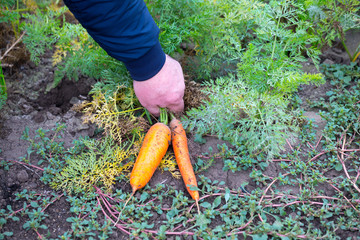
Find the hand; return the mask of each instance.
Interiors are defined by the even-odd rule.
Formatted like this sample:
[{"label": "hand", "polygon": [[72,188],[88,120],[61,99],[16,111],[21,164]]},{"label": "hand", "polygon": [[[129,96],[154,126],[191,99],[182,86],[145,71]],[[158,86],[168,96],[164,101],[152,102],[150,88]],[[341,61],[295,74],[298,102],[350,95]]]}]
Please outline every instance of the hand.
[{"label": "hand", "polygon": [[150,113],[156,116],[160,116],[160,112],[159,108],[166,108],[172,112],[178,113],[184,110],[184,103],[183,99],[185,87],[184,79],[181,65],[177,61],[166,55],[165,63],[161,70],[153,77],[145,81],[133,81],[134,91],[140,102]]}]

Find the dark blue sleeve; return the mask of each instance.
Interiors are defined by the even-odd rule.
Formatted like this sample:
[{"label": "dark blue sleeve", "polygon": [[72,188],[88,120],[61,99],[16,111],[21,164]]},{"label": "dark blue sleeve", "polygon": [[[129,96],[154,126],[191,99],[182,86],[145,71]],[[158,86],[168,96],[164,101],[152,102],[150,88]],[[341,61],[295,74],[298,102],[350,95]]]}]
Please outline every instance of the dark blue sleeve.
[{"label": "dark blue sleeve", "polygon": [[123,62],[129,71],[133,79],[140,81],[146,80],[157,74],[165,63],[165,54],[162,49],[158,39],[159,29],[150,14],[143,0],[64,0],[66,5],[90,35],[109,55]]}]

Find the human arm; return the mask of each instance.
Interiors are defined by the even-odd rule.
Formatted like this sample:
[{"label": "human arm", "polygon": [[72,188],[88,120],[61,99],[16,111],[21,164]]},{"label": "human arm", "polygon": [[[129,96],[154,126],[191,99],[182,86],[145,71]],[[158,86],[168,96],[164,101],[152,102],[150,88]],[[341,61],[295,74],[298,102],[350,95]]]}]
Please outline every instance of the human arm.
[{"label": "human arm", "polygon": [[184,80],[181,67],[176,61],[165,55],[158,40],[159,29],[150,14],[143,0],[102,1],[98,0],[89,0],[85,1],[77,0],[63,0],[74,15],[98,44],[111,56],[123,62],[129,71],[134,81],[134,90],[141,104],[149,110],[152,114],[158,115],[158,107],[166,107],[173,111],[177,112],[182,111],[183,107]]}]

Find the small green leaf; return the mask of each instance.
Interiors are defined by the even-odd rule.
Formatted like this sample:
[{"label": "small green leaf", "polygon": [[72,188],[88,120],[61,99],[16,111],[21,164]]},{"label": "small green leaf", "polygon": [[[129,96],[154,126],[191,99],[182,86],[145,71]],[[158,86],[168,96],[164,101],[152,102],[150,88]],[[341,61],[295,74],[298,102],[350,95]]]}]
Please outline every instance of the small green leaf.
[{"label": "small green leaf", "polygon": [[351,209],[347,209],[346,211],[346,215],[349,217],[351,217],[353,215],[353,211]]},{"label": "small green leaf", "polygon": [[226,188],[225,191],[225,196],[224,196],[226,203],[227,203],[230,198],[230,192],[229,188]]},{"label": "small green leaf", "polygon": [[43,224],[38,227],[42,229],[46,229],[49,228],[45,225]]},{"label": "small green leaf", "polygon": [[211,231],[216,232],[223,232],[223,230],[221,226],[218,226],[216,227]]},{"label": "small green leaf", "polygon": [[148,193],[144,191],[141,195],[140,200],[142,202],[146,200],[148,198],[149,194]]},{"label": "small green leaf", "polygon": [[23,224],[23,228],[26,229],[30,228],[30,222],[27,222]]},{"label": "small green leaf", "polygon": [[284,226],[283,225],[280,221],[275,221],[273,225],[272,226],[273,229],[276,230],[282,230],[280,229]]},{"label": "small green leaf", "polygon": [[165,237],[165,233],[167,229],[168,228],[164,225],[161,225],[158,232],[159,236],[161,236]]},{"label": "small green leaf", "polygon": [[0,218],[0,226],[4,225],[7,221],[5,218]]},{"label": "small green leaf", "polygon": [[202,144],[206,143],[206,141],[202,136],[201,134],[195,134],[194,141]]},{"label": "small green leaf", "polygon": [[205,224],[205,226],[211,222],[211,220],[206,218],[205,215],[202,214],[197,216],[196,225],[200,226],[204,226]]},{"label": "small green leaf", "polygon": [[253,240],[267,240],[268,238],[269,237],[265,234],[261,235],[255,234],[257,235],[253,235]]},{"label": "small green leaf", "polygon": [[211,206],[211,204],[207,202],[204,202],[199,205],[205,208],[210,208]]},{"label": "small green leaf", "polygon": [[281,238],[280,236],[281,240],[290,240],[290,238],[286,236],[281,236]]},{"label": "small green leaf", "polygon": [[326,93],[327,96],[331,96],[335,93],[333,91],[329,91],[327,92]]},{"label": "small green leaf", "polygon": [[13,234],[13,232],[7,232],[9,231],[3,233],[3,234],[8,237],[12,236]]},{"label": "small green leaf", "polygon": [[35,208],[39,207],[38,203],[33,201],[33,202],[30,203],[31,206]]},{"label": "small green leaf", "polygon": [[341,163],[337,163],[335,166],[335,170],[338,171],[342,171],[343,168]]},{"label": "small green leaf", "polygon": [[214,209],[220,205],[221,203],[221,196],[218,196],[214,201],[212,205],[213,210]]},{"label": "small green leaf", "polygon": [[193,191],[199,191],[200,189],[194,185],[187,184],[187,188],[188,186],[190,190]]}]

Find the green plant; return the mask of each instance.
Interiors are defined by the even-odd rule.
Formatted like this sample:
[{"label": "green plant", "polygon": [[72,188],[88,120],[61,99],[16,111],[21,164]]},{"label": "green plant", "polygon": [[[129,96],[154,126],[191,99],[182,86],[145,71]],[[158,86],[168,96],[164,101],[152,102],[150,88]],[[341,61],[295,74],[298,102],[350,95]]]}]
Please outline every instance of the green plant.
[{"label": "green plant", "polygon": [[[242,1],[222,0],[220,1],[147,1],[150,11],[161,30],[160,35],[160,41],[166,53],[172,55],[178,53],[187,55],[184,62],[184,68],[198,79],[207,79],[221,76],[234,71],[234,66],[238,61],[243,47],[243,43],[247,41],[247,38],[251,38],[251,30],[254,16],[251,12],[251,10],[262,6],[259,2],[253,1],[250,8],[248,1]],[[180,47],[182,43],[186,47]]]},{"label": "green plant", "polygon": [[26,32],[24,42],[31,55],[31,60],[36,63],[39,63],[39,57],[48,49],[55,49],[53,56],[53,65],[57,67],[54,78],[54,83],[50,88],[56,87],[65,76],[73,80],[77,81],[80,74],[97,79],[103,78],[108,81],[123,82],[130,82],[130,77],[122,63],[112,58],[91,38],[83,27],[79,24],[72,24],[65,22],[65,18],[64,14],[69,10],[65,7],[51,9],[46,10],[38,9],[35,14],[25,14],[24,16],[27,20],[23,27]]},{"label": "green plant", "polygon": [[71,230],[65,233],[61,238],[67,239],[66,236],[70,237],[73,236],[81,238],[87,238],[91,239],[96,236],[100,239],[107,239],[112,232],[112,227],[109,220],[104,220],[102,225],[100,222],[98,215],[101,209],[95,198],[94,194],[87,197],[74,197],[68,196],[67,199],[71,206],[70,211],[73,215],[73,216],[66,219],[67,222],[71,223]]},{"label": "green plant", "polygon": [[324,130],[325,137],[329,140],[329,144],[334,144],[334,141],[341,136],[346,135],[351,138],[360,133],[360,120],[359,116],[360,110],[360,104],[359,100],[360,96],[360,87],[359,83],[360,77],[359,70],[360,72],[360,67],[353,63],[349,65],[324,65],[322,69],[333,87],[333,89],[327,92],[328,101],[323,100],[323,101],[313,104],[314,108],[317,106],[321,108],[320,115],[328,122]]},{"label": "green plant", "polygon": [[246,151],[251,154],[258,154],[263,151],[270,158],[281,150],[287,139],[291,140],[298,128],[297,117],[295,113],[287,110],[288,102],[282,95],[275,95],[261,94],[254,90],[249,90],[245,84],[239,81],[235,83],[234,79],[230,78],[219,78],[213,83],[209,84],[208,92],[210,101],[198,109],[192,109],[187,112],[187,117],[183,119],[184,125],[191,131],[195,131],[198,135],[212,134],[216,134],[219,138],[227,141],[242,151]]},{"label": "green plant", "polygon": [[[0,230],[2,230],[4,225],[10,220],[15,221],[19,221],[19,218],[16,216],[14,216],[14,212],[11,207],[12,206],[7,206],[7,208],[5,209],[0,209]],[[0,239],[5,239],[5,237],[10,237],[14,234],[13,233],[12,231],[1,231],[0,234]]]},{"label": "green plant", "polygon": [[304,14],[304,10],[301,5],[291,1],[270,1],[270,3],[263,6],[263,10],[254,9],[252,13],[254,16],[255,26],[253,29],[255,37],[248,45],[246,49],[243,53],[238,64],[237,76],[251,87],[261,92],[265,92],[285,94],[290,94],[296,91],[300,84],[304,84],[313,83],[317,84],[324,83],[321,74],[306,74],[301,71],[302,67],[301,63],[306,61],[306,57],[311,59],[317,66],[320,51],[316,48],[310,47],[318,38],[307,31],[311,27],[311,23],[301,18]]},{"label": "green plant", "polygon": [[[0,66],[0,109],[5,105],[7,98],[7,89],[5,80],[4,75],[2,69],[2,67]],[[1,65],[1,63],[0,61],[0,65]]]},{"label": "green plant", "polygon": [[17,39],[20,35],[20,24],[21,12],[27,10],[25,9],[21,9],[19,5],[19,1],[17,0],[2,0],[0,3],[2,11],[0,15],[0,23],[2,22],[6,23],[10,23],[14,34]]},{"label": "green plant", "polygon": [[[293,151],[289,151],[278,159],[270,160],[271,164],[278,164],[280,172],[268,177],[264,169],[258,169],[258,164],[248,165],[251,170],[252,190],[245,190],[245,181],[239,189],[230,189],[222,182],[210,179],[202,175],[198,175],[198,186],[202,196],[200,200],[201,215],[197,214],[194,203],[185,191],[179,191],[168,185],[160,184],[153,187],[146,187],[135,196],[136,199],[125,206],[125,199],[130,196],[128,191],[117,188],[110,194],[95,186],[93,192],[66,197],[71,206],[69,210],[72,216],[67,218],[67,222],[71,223],[71,228],[58,238],[63,239],[78,237],[90,238],[96,235],[105,240],[116,229],[132,238],[152,238],[165,239],[172,236],[196,237],[205,239],[222,238],[233,238],[250,236],[254,238],[275,238],[312,239],[324,237],[330,239],[335,239],[345,231],[357,231],[359,223],[357,216],[360,204],[358,198],[360,193],[356,186],[359,175],[358,149],[348,149],[350,145],[341,143],[342,148],[322,149],[318,139],[307,139],[314,131],[311,125],[304,125],[299,146],[292,146]],[[7,219],[16,214],[27,213],[27,226],[34,225],[32,229],[41,237],[44,226],[40,227],[43,220],[50,216],[38,214],[39,208],[44,209],[64,195],[43,196],[26,190],[17,194],[17,200],[23,199],[28,203],[21,209],[4,213],[3,217]],[[223,151],[214,157],[222,156],[230,158],[238,155],[222,145],[218,147]],[[338,172],[348,172],[349,179],[344,173],[336,176],[326,174],[334,170]],[[122,210],[119,222],[113,227],[120,210]],[[322,187],[324,184],[328,185],[334,192]],[[154,223],[160,214],[162,220]],[[99,214],[103,215],[107,220],[100,219]],[[359,140],[359,133],[352,136]],[[310,146],[307,150],[304,146]]]},{"label": "green plant", "polygon": [[209,133],[218,135],[220,139],[225,139],[242,151],[257,155],[262,151],[270,158],[280,152],[286,142],[286,137],[290,140],[297,134],[298,125],[301,120],[296,112],[288,108],[289,104],[288,100],[301,84],[322,84],[324,80],[321,74],[306,74],[301,71],[301,63],[305,61],[305,56],[310,57],[316,65],[318,58],[319,50],[313,47],[308,47],[318,39],[307,31],[312,26],[309,22],[300,18],[305,14],[302,5],[298,4],[293,1],[270,1],[269,4],[259,4],[262,10],[253,6],[247,9],[247,14],[252,16],[252,29],[254,37],[248,40],[247,48],[242,51],[238,60],[236,73],[207,83],[210,101],[202,107],[188,111],[185,124],[191,130],[195,130],[199,136]]},{"label": "green plant", "polygon": [[[62,124],[57,124],[53,129],[49,130],[45,130],[41,128],[36,130],[36,134],[33,139],[29,136],[29,128],[26,127],[22,135],[22,139],[28,141],[30,144],[25,155],[20,160],[27,164],[40,165],[44,163],[48,165],[43,169],[39,168],[44,171],[42,179],[45,183],[49,183],[55,174],[60,171],[64,167],[63,154],[65,149],[64,146],[64,142],[59,141],[66,126]],[[31,164],[31,154],[37,154],[39,157],[37,162]],[[79,146],[75,144],[74,149],[75,154]]]},{"label": "green plant", "polygon": [[350,53],[350,52],[346,44],[346,32],[355,29],[359,29],[360,17],[359,13],[360,7],[359,1],[355,0],[341,0],[337,1],[333,0],[328,1],[316,0],[306,0],[304,3],[307,10],[310,18],[314,25],[311,29],[316,35],[320,37],[319,42],[320,47],[324,47],[325,45],[332,46],[333,40],[339,39],[341,42],[350,59],[354,63],[360,54],[360,42],[356,49],[354,49],[354,53]]},{"label": "green plant", "polygon": [[40,57],[44,54],[46,49],[52,48],[53,44],[57,41],[59,37],[53,34],[60,28],[60,17],[64,12],[66,8],[62,8],[59,10],[55,10],[43,11],[38,9],[35,14],[28,13],[23,15],[25,19],[27,19],[23,27],[24,31],[26,31],[26,35],[24,37],[23,42],[30,53],[30,60],[37,64],[40,62]]},{"label": "green plant", "polygon": [[18,39],[20,35],[20,33],[23,29],[24,23],[23,19],[29,17],[29,12],[31,16],[35,12],[41,11],[45,11],[48,9],[58,9],[57,5],[59,0],[52,1],[54,0],[48,0],[44,1],[40,0],[2,0],[0,3],[2,10],[0,17],[0,22],[10,23],[14,34],[15,38]]}]

